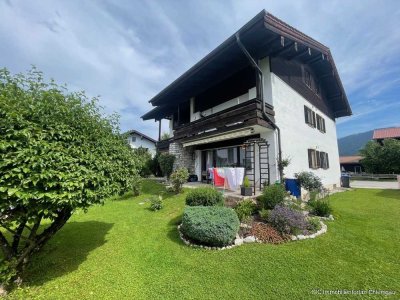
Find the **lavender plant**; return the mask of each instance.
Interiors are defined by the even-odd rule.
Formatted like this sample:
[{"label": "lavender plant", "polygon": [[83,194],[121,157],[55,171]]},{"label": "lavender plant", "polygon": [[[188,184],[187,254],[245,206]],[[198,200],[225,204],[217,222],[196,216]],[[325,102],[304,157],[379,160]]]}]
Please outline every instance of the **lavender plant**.
[{"label": "lavender plant", "polygon": [[288,207],[278,205],[268,214],[268,222],[274,227],[282,234],[297,234],[301,233],[305,234],[307,233],[308,223],[301,211],[294,210]]}]

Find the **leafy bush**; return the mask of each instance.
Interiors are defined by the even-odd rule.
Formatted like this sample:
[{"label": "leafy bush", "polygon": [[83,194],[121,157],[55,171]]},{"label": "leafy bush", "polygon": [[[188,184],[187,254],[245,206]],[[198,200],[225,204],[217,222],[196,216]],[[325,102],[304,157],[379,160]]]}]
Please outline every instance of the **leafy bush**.
[{"label": "leafy bush", "polygon": [[145,177],[151,176],[152,172],[150,168],[150,163],[152,159],[152,158],[151,154],[147,148],[139,147],[139,148],[132,149],[136,155],[141,163],[138,167],[140,176]]},{"label": "leafy bush", "polygon": [[200,188],[192,189],[188,194],[186,197],[186,205],[193,206],[208,206],[223,205],[224,200],[222,195],[219,191],[214,188],[208,187],[202,187]]},{"label": "leafy bush", "polygon": [[161,153],[159,157],[158,156],[158,160],[160,167],[160,168],[164,176],[167,176],[168,180],[173,170],[173,165],[175,160],[175,156],[171,154],[167,153]]},{"label": "leafy bush", "polygon": [[140,175],[138,174],[134,174],[132,177],[132,187],[133,195],[135,196],[139,196],[141,191],[142,183],[143,181]]},{"label": "leafy bush", "polygon": [[160,167],[159,160],[160,154],[158,151],[153,158],[147,162],[148,167],[151,172],[154,176],[159,177],[163,176],[163,174]]},{"label": "leafy bush", "polygon": [[156,211],[162,209],[163,205],[162,196],[152,196],[150,199],[150,209],[154,211]]},{"label": "leafy bush", "polygon": [[274,185],[266,186],[263,191],[263,194],[258,198],[262,205],[264,209],[273,209],[276,205],[281,204],[284,202],[285,197],[287,194],[285,189],[283,185],[279,184]]},{"label": "leafy bush", "polygon": [[[124,193],[132,189],[134,177],[142,163],[119,132],[117,116],[106,117],[97,104],[97,99],[88,99],[83,92],[68,92],[64,86],[59,86],[53,82],[44,82],[42,73],[33,68],[28,74],[11,75],[6,69],[0,69],[0,230],[2,266],[15,266],[17,273],[7,272],[9,274],[17,274],[30,259],[32,254],[40,250],[67,221],[76,210],[81,209],[85,211],[94,204],[101,204],[105,198]],[[0,282],[8,281],[1,274]],[[4,235],[5,230],[11,234]]]},{"label": "leafy bush", "polygon": [[269,213],[270,215],[271,210],[266,209],[262,209],[259,211],[259,215],[261,219],[261,220],[265,222],[268,221]]},{"label": "leafy bush", "polygon": [[321,200],[309,201],[309,205],[311,208],[311,213],[318,216],[325,217],[329,217],[329,216],[332,212],[332,208],[328,200],[322,200],[324,199]]},{"label": "leafy bush", "polygon": [[270,213],[268,217],[268,222],[282,234],[298,234],[302,231],[304,234],[308,226],[308,223],[302,213],[293,209],[279,205],[277,205]]},{"label": "leafy bush", "polygon": [[312,217],[308,219],[308,230],[312,232],[316,232],[320,230],[322,228],[320,220],[318,217]]},{"label": "leafy bush", "polygon": [[257,207],[255,203],[252,202],[254,201],[248,200],[244,200],[240,202],[239,202],[234,209],[237,214],[240,221],[242,221],[246,218],[250,217],[257,209]]},{"label": "leafy bush", "polygon": [[184,235],[195,242],[205,245],[214,246],[225,246],[231,244],[234,240],[239,229],[240,222],[234,210],[226,207],[212,206],[204,207],[206,206],[195,206],[191,207],[186,207],[183,214],[181,230]]},{"label": "leafy bush", "polygon": [[251,186],[249,178],[246,176],[244,177],[243,186],[245,188],[250,188]]},{"label": "leafy bush", "polygon": [[189,174],[188,170],[185,168],[180,168],[176,170],[171,174],[170,178],[174,192],[177,193],[181,192],[182,188],[182,185],[188,180]]},{"label": "leafy bush", "polygon": [[321,191],[323,187],[321,180],[318,176],[311,172],[304,172],[306,171],[295,174],[295,176],[299,183],[301,187],[305,189],[310,192],[313,191]]}]

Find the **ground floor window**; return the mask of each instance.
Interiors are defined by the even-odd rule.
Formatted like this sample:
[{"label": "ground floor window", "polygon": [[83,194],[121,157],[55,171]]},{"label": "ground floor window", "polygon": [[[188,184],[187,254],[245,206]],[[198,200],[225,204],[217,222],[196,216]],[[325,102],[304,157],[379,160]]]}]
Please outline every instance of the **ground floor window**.
[{"label": "ground floor window", "polygon": [[323,168],[324,169],[328,169],[329,167],[329,160],[328,153],[314,150],[315,149],[308,149],[308,153],[309,167],[313,169]]},{"label": "ground floor window", "polygon": [[202,170],[204,171],[212,167],[245,167],[245,151],[243,147],[239,146],[233,146],[235,147],[219,148],[217,149],[203,150],[201,155],[202,161]]}]

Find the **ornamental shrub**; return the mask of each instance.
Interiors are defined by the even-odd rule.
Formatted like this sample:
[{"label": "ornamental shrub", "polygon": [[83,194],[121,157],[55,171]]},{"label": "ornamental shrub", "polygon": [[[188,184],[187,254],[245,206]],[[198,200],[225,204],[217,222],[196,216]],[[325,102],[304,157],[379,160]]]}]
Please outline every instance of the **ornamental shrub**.
[{"label": "ornamental shrub", "polygon": [[322,228],[320,220],[318,217],[312,217],[308,219],[308,227],[307,229],[312,232],[316,232],[320,230]]},{"label": "ornamental shrub", "polygon": [[256,204],[252,201],[248,199],[246,200],[244,200],[238,203],[234,209],[237,214],[240,221],[242,221],[247,218],[251,216],[252,214],[256,212],[257,208]]},{"label": "ornamental shrub", "polygon": [[258,198],[261,203],[263,208],[268,209],[273,209],[276,205],[281,204],[283,203],[287,194],[285,189],[283,185],[279,184],[275,184],[275,185],[266,186],[263,191],[262,195]]},{"label": "ornamental shrub", "polygon": [[164,176],[165,176],[169,179],[170,176],[173,170],[173,165],[175,160],[175,156],[173,154],[165,153],[161,153],[159,157],[158,156],[158,160],[160,167],[160,168]]},{"label": "ornamental shrub", "polygon": [[245,175],[243,182],[243,187],[246,188],[250,188],[251,186],[249,178],[246,176]]},{"label": "ornamental shrub", "polygon": [[188,238],[193,241],[204,245],[221,247],[232,244],[239,230],[240,222],[234,210],[226,207],[212,206],[204,207],[206,206],[194,206],[192,207],[186,207],[183,214],[181,229],[182,233]]},{"label": "ornamental shrub", "polygon": [[214,206],[219,205],[219,206],[223,205],[224,200],[222,195],[219,191],[214,188],[210,187],[201,187],[199,188],[193,189],[187,194],[186,199],[186,205],[191,206]]},{"label": "ornamental shrub", "polygon": [[171,180],[173,190],[176,194],[177,193],[181,192],[182,188],[182,185],[188,181],[189,173],[187,169],[185,168],[179,168],[172,173],[170,177],[170,182]]},{"label": "ornamental shrub", "polygon": [[332,212],[332,208],[328,200],[323,199],[321,200],[309,201],[309,205],[311,208],[311,213],[317,216],[325,217],[329,217],[329,216]]},{"label": "ornamental shrub", "polygon": [[163,205],[162,196],[152,196],[150,199],[150,209],[154,211],[155,211],[159,210],[163,208]]},{"label": "ornamental shrub", "polygon": [[271,211],[272,210],[263,209],[262,208],[259,212],[260,219],[265,222],[269,221],[268,220],[269,215]]},{"label": "ornamental shrub", "polygon": [[274,227],[282,234],[293,234],[306,233],[308,225],[308,223],[305,218],[302,212],[297,211],[287,207],[279,205],[277,205],[270,213],[268,217],[268,222]]},{"label": "ornamental shrub", "polygon": [[91,205],[103,203],[103,199],[116,195],[120,195],[132,189],[139,167],[142,163],[119,132],[117,116],[105,116],[97,104],[97,99],[88,99],[84,92],[68,92],[64,86],[59,86],[52,81],[48,83],[43,80],[43,74],[34,68],[26,74],[11,75],[5,68],[0,70],[0,238],[0,248],[2,253],[0,260],[0,281],[4,284],[11,280],[9,274],[13,277],[17,276],[34,253],[40,250],[67,221],[76,210],[86,211]]},{"label": "ornamental shrub", "polygon": [[323,186],[320,178],[312,172],[307,172],[306,171],[295,174],[295,176],[299,183],[301,187],[305,189],[310,192],[312,191],[316,191],[318,192],[322,190]]}]

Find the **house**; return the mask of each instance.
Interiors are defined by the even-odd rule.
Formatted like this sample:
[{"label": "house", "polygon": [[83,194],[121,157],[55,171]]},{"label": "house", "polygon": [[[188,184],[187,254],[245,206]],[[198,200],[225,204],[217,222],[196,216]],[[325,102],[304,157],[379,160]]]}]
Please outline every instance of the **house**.
[{"label": "house", "polygon": [[393,127],[391,128],[375,129],[373,135],[373,139],[382,144],[383,140],[388,139],[396,139],[400,140],[400,127]]},{"label": "house", "polygon": [[134,130],[130,130],[126,133],[129,145],[133,148],[143,148],[148,149],[149,152],[154,156],[156,152],[156,140],[155,140],[148,136],[138,131]]},{"label": "house", "polygon": [[355,156],[340,156],[340,163],[341,171],[343,172],[356,173],[360,173],[364,172],[364,169],[360,162],[360,160],[364,157],[357,155],[353,155]]},{"label": "house", "polygon": [[[271,184],[283,178],[294,178],[295,174],[302,171],[311,171],[322,178],[324,185],[329,188],[340,186],[340,169],[335,120],[340,117],[349,116],[352,112],[330,51],[327,47],[263,10],[226,40],[149,101],[155,107],[143,116],[143,120],[169,120],[170,138],[157,144],[159,148],[166,149],[177,157],[174,167],[187,167],[200,178],[209,167],[242,166],[254,186],[261,189],[264,184]],[[291,162],[283,171],[280,167],[287,158]]]}]

